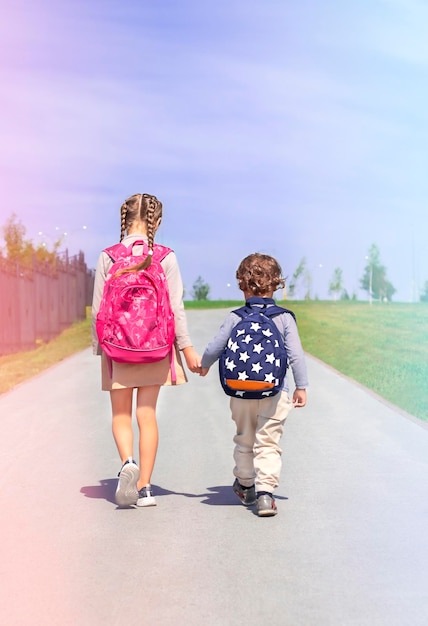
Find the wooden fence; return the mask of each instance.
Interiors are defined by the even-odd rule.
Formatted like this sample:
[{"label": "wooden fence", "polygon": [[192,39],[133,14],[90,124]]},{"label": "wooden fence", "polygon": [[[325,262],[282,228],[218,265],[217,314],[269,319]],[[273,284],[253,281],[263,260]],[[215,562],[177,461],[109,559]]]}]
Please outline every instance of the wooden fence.
[{"label": "wooden fence", "polygon": [[42,264],[34,262],[31,268],[21,266],[6,259],[0,259],[0,354],[4,355],[34,348],[39,341],[47,342],[73,323],[86,318],[86,306],[91,303],[94,277],[94,272],[87,268],[83,253],[70,257],[66,251],[52,263]]}]

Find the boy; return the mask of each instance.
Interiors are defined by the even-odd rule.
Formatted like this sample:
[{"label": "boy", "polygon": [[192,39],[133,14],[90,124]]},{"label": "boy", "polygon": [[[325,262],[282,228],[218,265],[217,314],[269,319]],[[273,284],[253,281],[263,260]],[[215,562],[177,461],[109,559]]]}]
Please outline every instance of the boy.
[{"label": "boy", "polygon": [[[304,407],[306,403],[306,388],[308,384],[305,360],[294,316],[285,309],[273,318],[283,340],[289,364],[292,370],[296,386],[292,402],[288,395],[288,384],[286,375],[279,393],[259,399],[245,399],[241,397],[231,397],[230,404],[232,416],[236,426],[234,457],[235,462],[233,490],[244,505],[248,506],[256,503],[258,516],[272,516],[278,514],[273,492],[278,485],[281,468],[281,451],[279,444],[287,416],[293,406],[297,408]],[[272,296],[276,290],[285,286],[280,265],[275,259],[267,255],[256,253],[248,256],[240,263],[236,275],[239,287],[243,291],[247,306],[253,309],[276,306]],[[228,342],[231,331],[241,318],[232,311],[224,321],[218,333],[205,349],[201,364],[201,376],[205,376],[214,362],[220,357]]]}]

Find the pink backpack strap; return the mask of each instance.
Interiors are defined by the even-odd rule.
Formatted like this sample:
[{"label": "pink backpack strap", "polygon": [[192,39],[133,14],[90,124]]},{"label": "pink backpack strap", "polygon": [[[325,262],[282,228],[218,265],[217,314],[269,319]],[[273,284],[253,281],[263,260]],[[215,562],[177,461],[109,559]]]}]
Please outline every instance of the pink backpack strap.
[{"label": "pink backpack strap", "polygon": [[111,258],[113,262],[117,261],[118,259],[122,257],[127,256],[128,252],[128,248],[122,243],[118,243],[104,249],[103,252],[104,252]]},{"label": "pink backpack strap", "polygon": [[154,258],[159,262],[161,262],[169,253],[173,251],[171,248],[159,244],[155,244],[154,246],[153,253]]},{"label": "pink backpack strap", "polygon": [[[173,251],[172,249],[166,246],[163,246],[159,244],[154,245],[153,255],[155,259],[160,263],[167,255]],[[172,345],[170,353],[170,359],[171,381],[174,386],[177,380],[177,375],[175,366],[174,349],[174,345]]]},{"label": "pink backpack strap", "polygon": [[171,348],[170,357],[170,363],[171,377],[171,381],[173,385],[176,384],[177,378],[174,356],[174,344]]},{"label": "pink backpack strap", "polygon": [[[147,243],[143,240],[137,240],[127,247],[127,246],[120,242],[102,250],[114,261],[118,260],[118,259],[132,254],[132,248],[136,245],[143,245],[143,254],[147,254]],[[160,262],[171,252],[174,251],[170,248],[159,244],[154,245],[153,255],[156,260]]]}]

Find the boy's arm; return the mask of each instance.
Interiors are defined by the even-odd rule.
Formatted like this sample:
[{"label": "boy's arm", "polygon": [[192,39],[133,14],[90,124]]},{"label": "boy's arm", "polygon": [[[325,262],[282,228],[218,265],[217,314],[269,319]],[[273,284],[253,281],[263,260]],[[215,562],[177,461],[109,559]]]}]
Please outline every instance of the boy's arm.
[{"label": "boy's arm", "polygon": [[205,377],[213,363],[217,360],[227,344],[232,328],[235,326],[239,318],[236,314],[230,313],[224,321],[217,334],[207,346],[203,354],[201,361],[201,370],[200,375]]},{"label": "boy's arm", "polygon": [[285,322],[284,335],[284,340],[290,367],[291,367],[296,388],[293,394],[293,403],[296,408],[301,408],[305,406],[306,402],[306,388],[308,385],[308,378],[305,357],[295,320],[291,315],[287,314]]}]

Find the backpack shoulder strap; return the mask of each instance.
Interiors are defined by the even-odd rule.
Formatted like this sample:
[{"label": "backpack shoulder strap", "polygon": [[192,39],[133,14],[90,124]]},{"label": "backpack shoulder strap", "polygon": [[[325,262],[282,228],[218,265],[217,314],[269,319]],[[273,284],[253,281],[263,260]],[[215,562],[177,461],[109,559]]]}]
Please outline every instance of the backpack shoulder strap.
[{"label": "backpack shoulder strap", "polygon": [[272,305],[267,309],[262,312],[268,317],[272,318],[283,313],[289,313],[294,319],[296,322],[296,317],[293,311],[277,305]]},{"label": "backpack shoulder strap", "polygon": [[120,258],[127,256],[128,252],[128,248],[122,243],[117,243],[103,250],[112,260],[114,262]]},{"label": "backpack shoulder strap", "polygon": [[254,311],[251,307],[245,305],[241,307],[232,311],[232,313],[234,313],[243,319]]},{"label": "backpack shoulder strap", "polygon": [[262,306],[256,306],[252,307],[248,305],[245,305],[239,308],[232,311],[234,313],[243,318],[250,314],[255,312],[259,312],[265,315],[270,318],[275,317],[283,313],[288,313],[292,316],[295,321],[297,321],[294,312],[281,306],[276,305]]},{"label": "backpack shoulder strap", "polygon": [[[143,244],[147,251],[147,245],[142,239],[141,241],[132,242],[131,246],[127,247],[122,243],[118,243],[111,246],[103,250],[114,262],[131,254],[132,254],[132,247],[137,244]],[[154,259],[160,262],[173,250],[171,248],[158,244],[154,245],[153,253]]]},{"label": "backpack shoulder strap", "polygon": [[164,246],[160,244],[154,244],[153,253],[153,257],[156,261],[161,262],[169,253],[173,251],[172,249],[166,246]]}]

